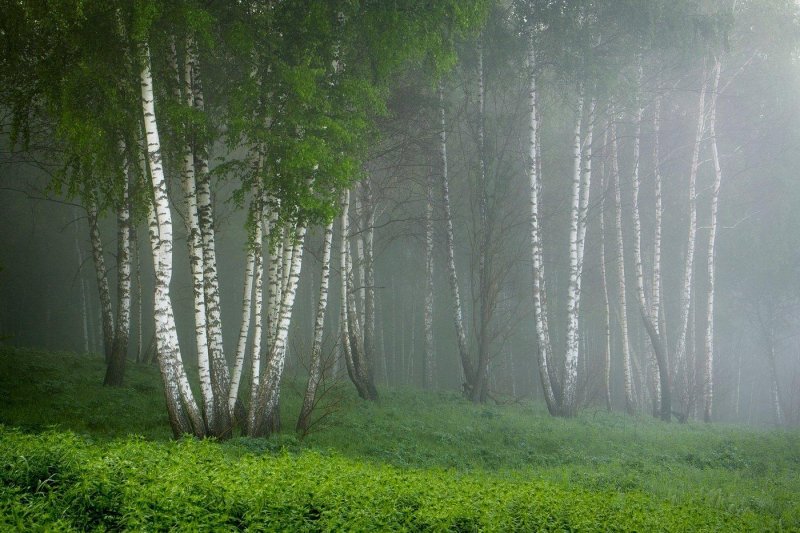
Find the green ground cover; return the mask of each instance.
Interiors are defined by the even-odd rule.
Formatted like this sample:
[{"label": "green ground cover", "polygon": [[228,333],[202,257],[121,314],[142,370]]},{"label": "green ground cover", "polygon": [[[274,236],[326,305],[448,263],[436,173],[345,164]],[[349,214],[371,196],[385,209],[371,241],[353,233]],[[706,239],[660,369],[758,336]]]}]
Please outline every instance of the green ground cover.
[{"label": "green ground cover", "polygon": [[[383,391],[380,403],[366,404],[349,395],[321,429],[300,440],[290,431],[266,440],[236,437],[224,443],[188,440],[171,443],[157,369],[132,365],[127,387],[115,391],[102,387],[103,363],[94,356],[0,348],[0,529],[203,529],[408,531],[650,530],[800,530],[800,431],[747,428],[720,424],[664,424],[652,419],[588,409],[572,420],[553,419],[538,405],[474,406],[450,392],[428,393],[407,390]],[[297,386],[289,382],[282,404],[284,424],[291,429],[298,410]]]}]

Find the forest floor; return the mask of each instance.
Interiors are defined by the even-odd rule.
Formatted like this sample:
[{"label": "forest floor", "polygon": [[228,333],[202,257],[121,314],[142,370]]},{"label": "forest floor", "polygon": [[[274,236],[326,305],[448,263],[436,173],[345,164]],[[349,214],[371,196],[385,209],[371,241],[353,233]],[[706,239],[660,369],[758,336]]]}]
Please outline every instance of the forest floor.
[{"label": "forest floor", "polygon": [[172,442],[157,368],[130,364],[126,388],[102,388],[104,365],[99,357],[0,346],[0,530],[63,529],[170,529],[324,531],[448,531],[623,530],[709,531],[800,530],[800,431],[750,428],[723,424],[665,424],[646,416],[633,417],[589,408],[572,420],[550,418],[541,404],[473,405],[454,392],[423,392],[416,390],[383,390],[379,403],[361,403],[346,386],[329,393],[329,416],[302,440],[292,431],[299,407],[301,384],[288,380],[281,405],[285,432],[268,439],[236,437],[225,442],[186,440]]}]

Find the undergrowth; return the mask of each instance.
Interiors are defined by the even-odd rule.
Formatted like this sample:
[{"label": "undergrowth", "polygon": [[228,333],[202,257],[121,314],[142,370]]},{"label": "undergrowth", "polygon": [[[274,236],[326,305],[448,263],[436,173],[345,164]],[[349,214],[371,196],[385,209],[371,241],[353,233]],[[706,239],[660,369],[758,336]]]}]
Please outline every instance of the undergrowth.
[{"label": "undergrowth", "polygon": [[[758,429],[718,424],[664,424],[653,419],[589,409],[570,420],[550,418],[539,404],[475,406],[451,392],[425,393],[415,390],[382,390],[380,403],[361,403],[352,394],[327,420],[327,425],[300,441],[290,430],[266,440],[237,437],[224,443],[188,441],[171,442],[157,368],[131,365],[126,388],[102,388],[103,361],[94,356],[0,347],[0,425],[0,525],[0,529],[165,529],[169,528],[299,530],[432,530],[436,531],[517,530],[800,530],[800,432]],[[282,420],[291,428],[299,408],[298,386],[287,386],[282,399]]]}]

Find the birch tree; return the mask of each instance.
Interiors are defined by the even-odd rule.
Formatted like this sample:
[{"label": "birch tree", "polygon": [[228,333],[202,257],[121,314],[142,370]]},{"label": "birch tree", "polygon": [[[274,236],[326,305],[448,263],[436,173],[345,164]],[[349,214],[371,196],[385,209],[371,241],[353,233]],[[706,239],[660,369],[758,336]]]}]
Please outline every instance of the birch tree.
[{"label": "birch tree", "polygon": [[159,365],[161,369],[171,426],[176,437],[186,433],[204,437],[205,429],[201,413],[196,403],[183,366],[172,304],[170,297],[170,285],[173,267],[173,229],[166,184],[161,157],[161,147],[156,117],[149,49],[147,41],[140,44],[140,54],[142,65],[140,73],[142,114],[144,118],[147,158],[154,196],[149,215],[150,238],[156,272],[154,303],[154,314]]},{"label": "birch tree", "polygon": [[610,129],[611,143],[611,165],[614,190],[613,200],[615,216],[616,244],[617,251],[616,262],[618,298],[618,312],[620,327],[620,340],[622,348],[623,366],[623,382],[625,397],[625,409],[630,414],[635,414],[635,397],[633,387],[633,372],[628,328],[624,244],[623,233],[621,195],[618,146],[616,123],[614,117],[615,112],[612,105],[612,116]]},{"label": "birch tree", "polygon": [[696,243],[697,215],[696,181],[699,165],[700,148],[705,130],[705,101],[708,83],[707,69],[704,64],[698,106],[696,129],[692,152],[692,156],[688,182],[688,195],[689,219],[680,302],[680,321],[674,360],[674,373],[677,373],[677,387],[685,418],[688,408],[690,391],[689,386],[689,364],[687,360],[687,338],[689,327],[690,311],[693,301],[692,296],[694,257]]},{"label": "birch tree", "polygon": [[463,320],[463,313],[458,278],[455,261],[454,234],[450,197],[447,152],[447,124],[443,81],[440,81],[438,87],[439,113],[439,151],[441,180],[442,204],[444,213],[445,233],[445,244],[447,252],[447,262],[448,276],[452,300],[452,311],[456,332],[459,355],[465,379],[463,386],[465,393],[469,391],[474,380],[475,373],[468,350]]},{"label": "birch tree", "polygon": [[333,233],[333,221],[325,227],[323,239],[323,247],[321,260],[322,266],[318,303],[316,311],[309,369],[309,374],[300,414],[296,427],[297,432],[304,433],[309,429],[311,422],[311,414],[317,399],[317,390],[319,386],[323,371],[321,353],[326,310],[327,308],[331,261],[331,253]]},{"label": "birch tree", "polygon": [[710,422],[712,418],[713,397],[714,315],[715,269],[715,256],[719,195],[722,179],[722,175],[716,135],[716,116],[721,64],[720,58],[716,57],[714,63],[712,78],[711,100],[709,114],[708,127],[714,170],[714,180],[711,193],[711,208],[707,254],[707,276],[706,327],[704,337],[704,373],[703,388],[704,410],[703,417],[705,422]]},{"label": "birch tree", "polygon": [[123,382],[127,360],[131,321],[131,217],[129,205],[129,173],[127,161],[126,148],[123,142],[121,146],[122,160],[122,196],[117,212],[118,235],[117,240],[117,316],[113,339],[111,355],[104,380],[104,385],[115,386],[121,386]]}]

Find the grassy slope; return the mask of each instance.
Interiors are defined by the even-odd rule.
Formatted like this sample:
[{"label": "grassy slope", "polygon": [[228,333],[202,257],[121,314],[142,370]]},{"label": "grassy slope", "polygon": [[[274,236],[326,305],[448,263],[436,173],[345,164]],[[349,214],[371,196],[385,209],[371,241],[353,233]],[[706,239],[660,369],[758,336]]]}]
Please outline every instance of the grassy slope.
[{"label": "grassy slope", "polygon": [[[157,516],[174,515],[190,521],[192,505],[167,506],[161,515],[153,510],[173,498],[177,486],[189,487],[181,495],[206,510],[216,507],[205,499],[226,502],[217,515],[225,527],[250,523],[269,524],[269,517],[281,516],[290,522],[274,522],[274,528],[335,528],[344,519],[350,528],[466,529],[560,528],[617,525],[624,529],[687,529],[800,528],[800,434],[796,431],[768,431],[717,425],[664,425],[647,417],[635,418],[589,410],[572,420],[552,419],[537,406],[474,406],[449,393],[427,394],[416,391],[387,391],[377,406],[350,400],[329,419],[329,426],[300,442],[289,433],[267,441],[238,438],[221,447],[210,443],[174,444],[116,438],[130,433],[165,442],[169,437],[157,369],[131,366],[128,389],[111,390],[101,387],[103,362],[87,356],[0,348],[0,423],[36,433],[51,424],[89,436],[97,445],[56,432],[30,438],[7,429],[0,433],[0,459],[5,462],[6,483],[17,496],[2,513],[11,524],[47,514],[47,510],[31,511],[43,501],[61,501],[57,516],[80,516],[66,523],[83,527],[100,524],[153,525]],[[36,455],[36,449],[47,457],[68,457],[77,486],[110,478],[114,504],[101,513],[121,522],[80,523],[90,514],[66,488],[58,498],[36,499],[28,494],[51,476],[13,458]],[[212,464],[216,478],[193,485],[188,476],[198,464]],[[298,405],[297,395],[288,394],[283,402],[285,425],[292,426]],[[143,482],[151,488],[133,497],[128,493]],[[53,450],[62,442],[71,442],[68,452]],[[351,509],[347,501],[363,502]]]}]

